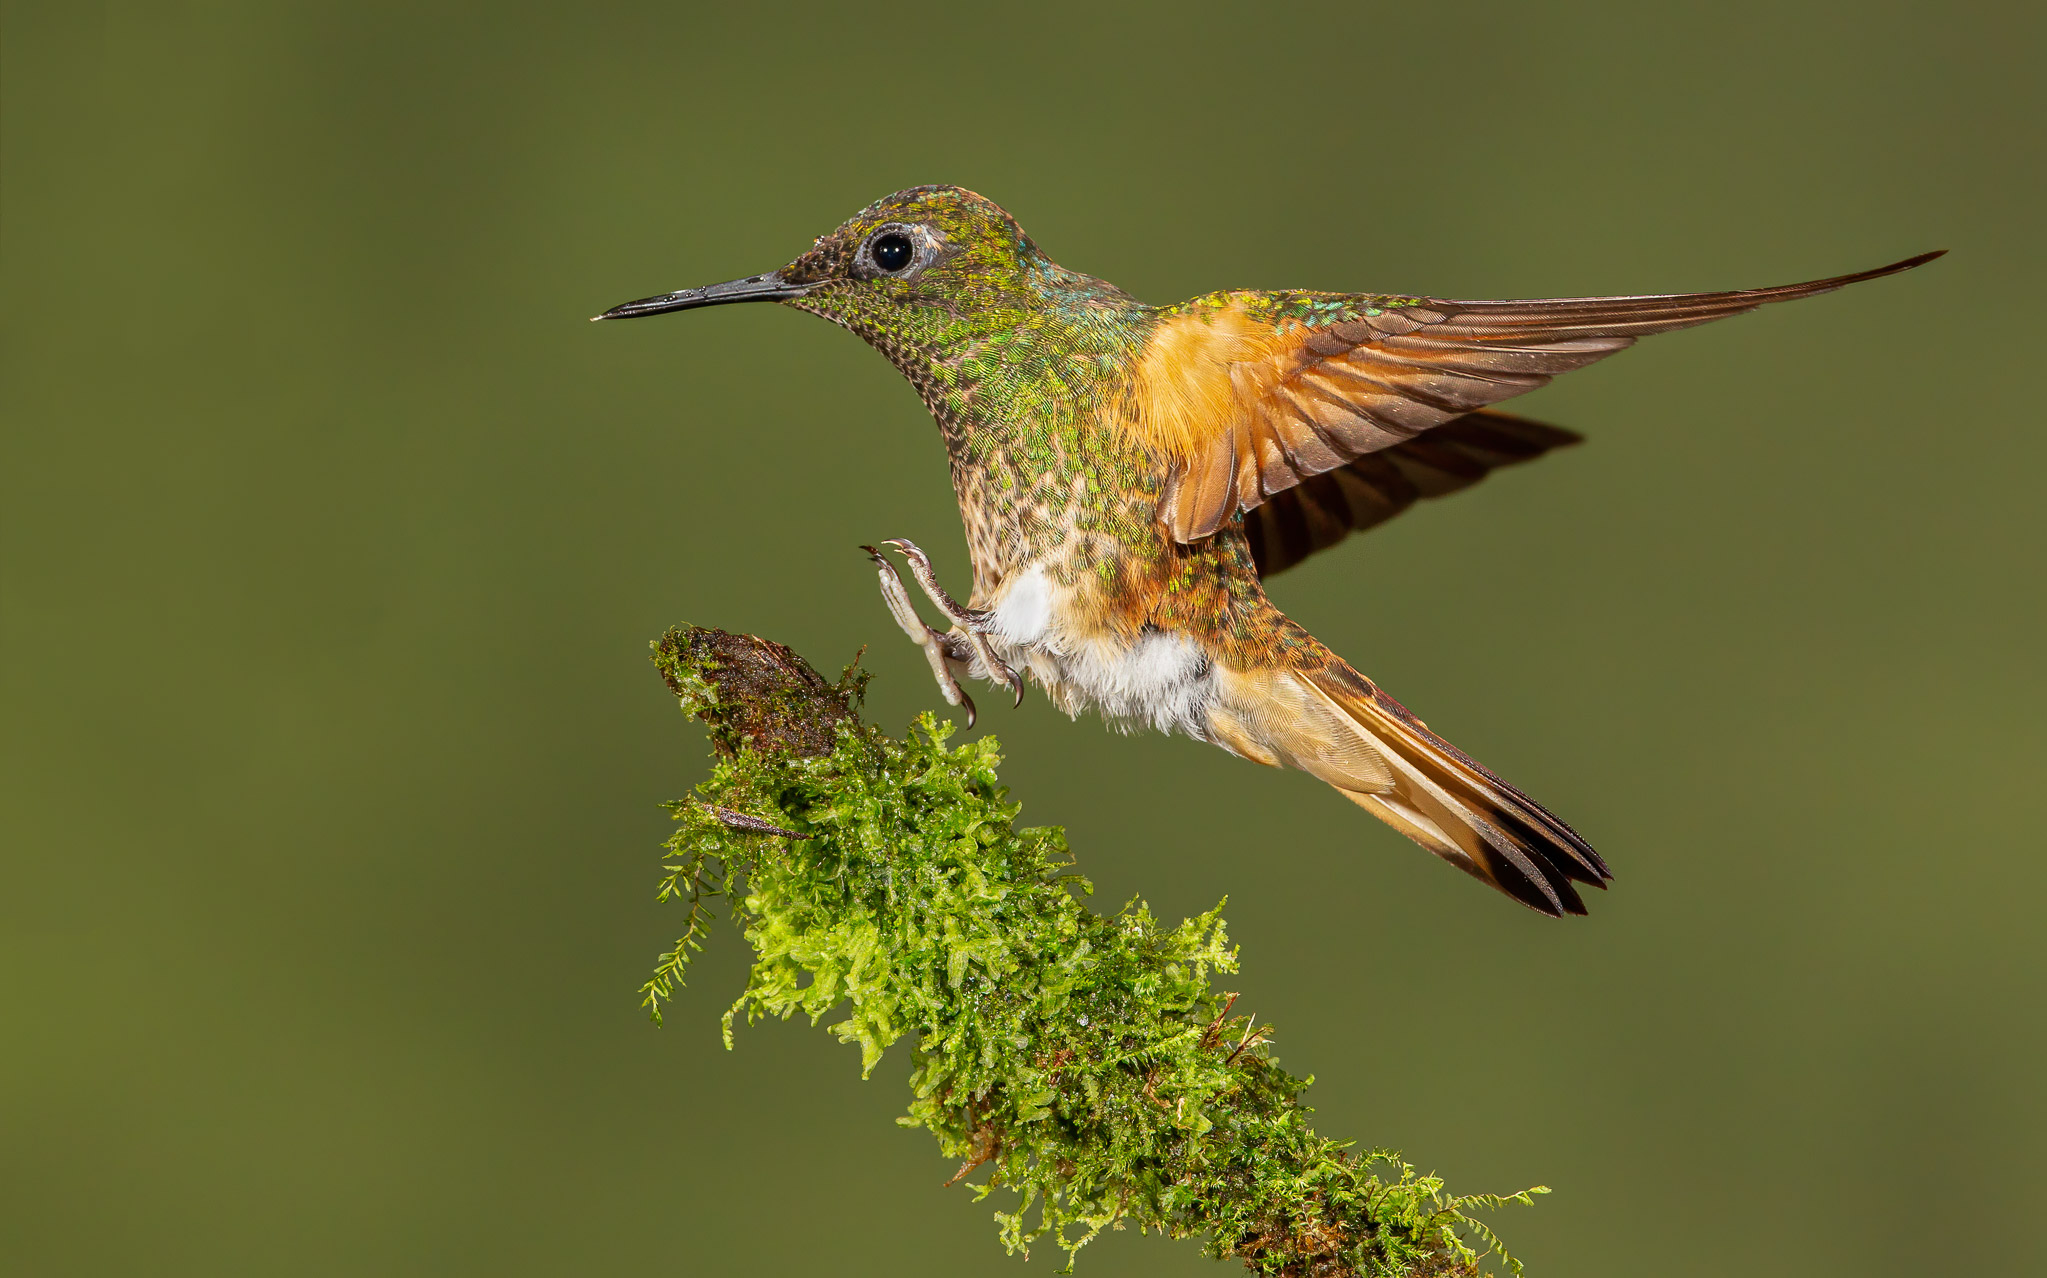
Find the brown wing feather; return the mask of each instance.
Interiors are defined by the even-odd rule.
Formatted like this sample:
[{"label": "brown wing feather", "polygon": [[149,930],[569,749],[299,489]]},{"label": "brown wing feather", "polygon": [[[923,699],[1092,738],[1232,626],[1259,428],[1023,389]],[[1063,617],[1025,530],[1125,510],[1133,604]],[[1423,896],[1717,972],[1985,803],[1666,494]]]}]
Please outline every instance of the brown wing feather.
[{"label": "brown wing feather", "polygon": [[1237,349],[1219,357],[1233,362],[1238,403],[1200,429],[1189,423],[1172,432],[1180,443],[1160,515],[1177,540],[1190,541],[1209,535],[1236,512],[1251,510],[1303,481],[1396,445],[1632,345],[1639,337],[1735,316],[1767,303],[1798,299],[1909,269],[1940,255],[1937,251],[1864,272],[1772,288],[1711,293],[1508,301],[1383,300],[1378,313],[1256,341],[1238,326],[1229,339]]},{"label": "brown wing feather", "polygon": [[1421,499],[1444,495],[1472,485],[1494,469],[1532,459],[1552,449],[1582,442],[1582,436],[1561,428],[1490,410],[1481,410],[1453,420],[1423,434],[1310,477],[1274,495],[1244,514],[1244,532],[1261,577],[1269,577],[1352,534],[1386,521]]}]

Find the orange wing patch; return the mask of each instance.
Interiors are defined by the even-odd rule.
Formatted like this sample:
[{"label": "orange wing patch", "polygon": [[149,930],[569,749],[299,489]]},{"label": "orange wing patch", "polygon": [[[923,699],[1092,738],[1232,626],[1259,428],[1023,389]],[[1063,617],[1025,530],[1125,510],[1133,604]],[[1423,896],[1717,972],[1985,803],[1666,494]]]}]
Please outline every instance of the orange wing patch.
[{"label": "orange wing patch", "polygon": [[1167,319],[1153,332],[1137,368],[1123,425],[1157,454],[1181,463],[1204,451],[1215,433],[1234,423],[1245,408],[1237,366],[1258,363],[1272,345],[1270,328],[1251,321],[1241,299],[1212,307],[1197,303],[1199,308]]},{"label": "orange wing patch", "polygon": [[1220,294],[1194,302],[1193,308],[1164,321],[1152,335],[1136,371],[1119,425],[1169,465],[1168,489],[1161,503],[1161,516],[1177,541],[1187,542],[1209,534],[1239,505],[1242,477],[1237,444],[1257,437],[1256,417],[1287,369],[1289,343],[1249,313],[1253,294]]}]

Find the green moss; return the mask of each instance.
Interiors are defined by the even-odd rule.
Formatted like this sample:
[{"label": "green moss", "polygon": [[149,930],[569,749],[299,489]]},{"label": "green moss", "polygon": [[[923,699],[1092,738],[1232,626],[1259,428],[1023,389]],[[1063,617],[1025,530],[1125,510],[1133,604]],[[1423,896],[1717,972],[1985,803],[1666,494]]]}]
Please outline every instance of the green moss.
[{"label": "green moss", "polygon": [[[726,898],[756,956],[747,987],[725,1016],[728,1047],[734,1018],[805,1016],[860,1049],[864,1077],[896,1042],[909,1038],[912,1100],[900,1123],[930,1130],[981,1197],[997,1195],[1000,1238],[1014,1252],[1046,1238],[1071,1256],[1105,1227],[1203,1236],[1210,1255],[1241,1259],[1257,1274],[1381,1275],[1473,1274],[1488,1251],[1520,1271],[1468,1209],[1501,1205],[1498,1196],[1447,1196],[1443,1184],[1385,1151],[1357,1151],[1313,1133],[1301,1081],[1280,1069],[1265,1046],[1270,1027],[1236,1012],[1237,995],[1218,989],[1214,978],[1239,971],[1219,910],[1169,926],[1134,899],[1112,915],[1096,914],[1059,828],[1017,829],[992,737],[952,747],[951,726],[922,715],[903,739],[888,737],[856,718],[860,676],[828,687],[804,666],[787,689],[768,688],[737,635],[676,630],[656,646],[656,659],[684,708],[710,722],[719,756],[698,800],[677,802],[660,895],[689,901],[687,931],[642,991],[656,1021],[706,934],[711,900]],[[791,752],[763,733],[731,730],[758,696],[811,743],[821,714],[837,734],[829,752]],[[734,813],[783,829],[780,835],[734,829]],[[770,672],[787,670],[788,650],[765,644]]]}]

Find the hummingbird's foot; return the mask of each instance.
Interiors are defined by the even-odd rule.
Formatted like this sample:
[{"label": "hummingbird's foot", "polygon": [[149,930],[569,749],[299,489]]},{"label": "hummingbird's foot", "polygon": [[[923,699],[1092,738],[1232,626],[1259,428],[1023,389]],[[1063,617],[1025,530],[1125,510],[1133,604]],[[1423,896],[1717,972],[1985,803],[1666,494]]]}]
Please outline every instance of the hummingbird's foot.
[{"label": "hummingbird's foot", "polygon": [[953,671],[955,665],[965,668],[972,654],[961,632],[941,633],[928,626],[916,611],[892,563],[873,546],[862,546],[877,566],[881,593],[892,615],[906,635],[923,649],[943,697],[948,704],[965,709],[968,728],[973,727],[977,716],[973,701],[961,687]]},{"label": "hummingbird's foot", "polygon": [[953,633],[963,638],[984,666],[989,679],[1010,688],[1014,697],[1014,704],[1020,706],[1024,693],[1024,684],[1019,674],[996,655],[986,635],[988,616],[986,612],[961,605],[940,585],[928,557],[915,543],[905,539],[893,539],[882,543],[904,555],[921,587],[932,602],[957,627]]}]

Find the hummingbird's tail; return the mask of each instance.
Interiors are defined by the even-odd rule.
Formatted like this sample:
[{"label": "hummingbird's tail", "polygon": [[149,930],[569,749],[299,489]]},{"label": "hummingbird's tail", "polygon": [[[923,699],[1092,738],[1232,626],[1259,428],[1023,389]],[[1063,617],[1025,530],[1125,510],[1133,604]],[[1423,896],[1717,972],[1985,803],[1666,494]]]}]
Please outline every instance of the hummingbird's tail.
[{"label": "hummingbird's tail", "polygon": [[1552,916],[1587,912],[1573,881],[1603,888],[1612,875],[1599,855],[1567,824],[1430,730],[1406,708],[1332,654],[1326,667],[1312,671],[1267,671],[1233,676],[1208,718],[1216,739],[1235,752],[1266,763],[1296,766],[1315,775],[1428,850],[1536,910]]}]

